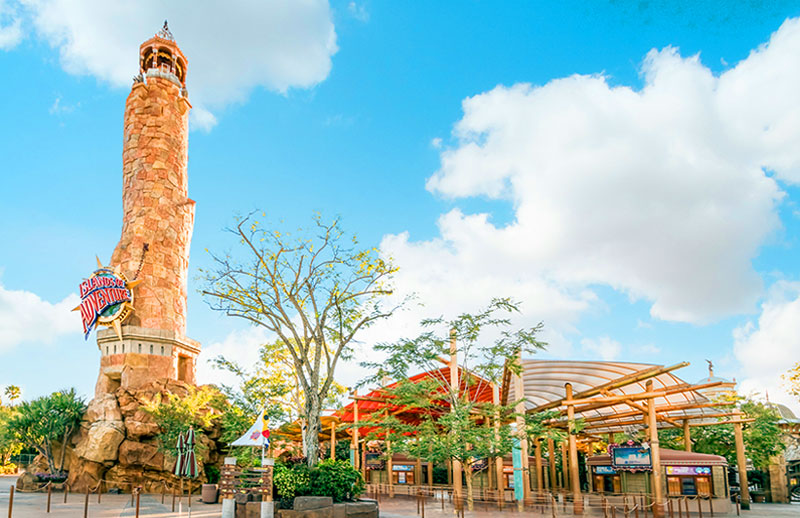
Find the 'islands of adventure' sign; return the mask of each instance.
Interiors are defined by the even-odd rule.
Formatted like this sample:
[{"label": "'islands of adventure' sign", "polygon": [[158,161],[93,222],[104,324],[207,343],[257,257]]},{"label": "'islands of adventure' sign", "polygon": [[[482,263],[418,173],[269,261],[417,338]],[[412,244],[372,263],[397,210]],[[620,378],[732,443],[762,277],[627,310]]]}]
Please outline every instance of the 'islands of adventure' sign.
[{"label": "'islands of adventure' sign", "polygon": [[81,302],[73,311],[80,311],[85,338],[88,339],[89,334],[97,325],[101,325],[114,328],[121,339],[121,323],[133,312],[133,287],[141,281],[129,281],[121,272],[103,266],[98,259],[98,269],[87,279],[82,282],[79,287]]}]

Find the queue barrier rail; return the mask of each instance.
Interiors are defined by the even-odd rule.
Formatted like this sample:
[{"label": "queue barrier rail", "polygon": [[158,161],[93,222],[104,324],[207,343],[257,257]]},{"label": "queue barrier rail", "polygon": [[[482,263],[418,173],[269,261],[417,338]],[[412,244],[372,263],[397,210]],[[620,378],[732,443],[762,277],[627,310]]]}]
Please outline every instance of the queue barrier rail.
[{"label": "queue barrier rail", "polygon": [[[533,491],[531,496],[519,505],[517,501],[509,501],[505,493],[501,499],[497,490],[473,490],[473,508],[488,511],[512,504],[520,511],[532,512],[536,516],[573,516],[576,507],[584,514],[598,515],[607,518],[647,518],[659,516],[666,518],[713,517],[719,513],[714,506],[714,497],[710,495],[696,495],[666,496],[659,509],[655,509],[656,504],[649,493],[605,493],[585,492],[581,494],[582,499],[577,506],[570,491],[561,489],[552,491]],[[380,502],[388,498],[414,498],[417,515],[424,517],[426,507],[433,505],[443,509],[451,507],[456,515],[463,517],[467,506],[466,490],[462,491],[460,498],[455,496],[452,487],[431,485],[391,485],[383,483],[366,485],[366,495]],[[740,511],[736,500],[737,517]]]},{"label": "queue barrier rail", "polygon": [[[105,487],[107,494],[109,489],[118,489],[122,490],[126,487],[130,488],[131,499],[130,504],[135,510],[135,518],[139,518],[141,493],[144,493],[142,485],[133,482],[113,481],[102,479],[93,487],[87,485],[84,494],[83,518],[88,518],[88,514],[91,494],[97,494],[97,501],[99,505],[102,501],[103,488]],[[26,490],[18,489],[13,485],[9,488],[8,518],[13,518],[14,494],[27,494],[46,493],[45,513],[49,514],[53,505],[52,494],[54,488],[63,492],[63,504],[67,504],[69,495],[72,491],[68,482],[55,484],[50,480],[33,489]],[[171,510],[175,513],[176,501],[181,504],[184,494],[183,481],[181,480],[179,485],[170,485],[165,481],[161,481],[161,504],[164,504],[168,492],[172,492],[172,501]],[[188,498],[188,505],[191,510],[191,496],[194,492],[190,483]],[[156,496],[160,493],[152,493]]]}]

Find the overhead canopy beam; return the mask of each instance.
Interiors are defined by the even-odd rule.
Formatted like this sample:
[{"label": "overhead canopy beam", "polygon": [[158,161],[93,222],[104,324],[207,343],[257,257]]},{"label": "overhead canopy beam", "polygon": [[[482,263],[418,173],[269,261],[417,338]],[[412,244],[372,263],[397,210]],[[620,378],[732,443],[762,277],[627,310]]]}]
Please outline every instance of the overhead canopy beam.
[{"label": "overhead canopy beam", "polygon": [[569,403],[572,405],[584,405],[575,409],[575,413],[580,413],[601,408],[623,404],[628,400],[638,401],[647,399],[653,397],[660,397],[677,393],[692,392],[703,389],[718,386],[724,382],[714,382],[710,383],[696,385],[690,384],[681,384],[636,394],[612,396],[608,397],[577,400]]},{"label": "overhead canopy beam", "polygon": [[[737,402],[731,401],[732,402],[710,403],[694,403],[675,405],[664,405],[655,409],[660,413],[678,412],[676,411],[705,408],[714,408],[735,405]],[[612,417],[621,418],[631,417],[640,414],[640,410],[632,410],[630,411],[622,412],[611,415],[605,415],[583,418],[585,423],[600,421],[604,421]],[[668,416],[676,420],[684,419],[682,415]]]},{"label": "overhead canopy beam", "polygon": [[[609,416],[609,420],[605,422],[596,423],[585,427],[586,430],[592,430],[600,428],[605,428],[615,426],[621,426],[642,425],[642,420],[628,420],[626,421],[614,419],[614,416]],[[685,416],[680,419],[688,421],[694,420],[703,419],[729,417],[743,415],[741,412],[730,412],[726,413],[721,413],[704,415],[700,414],[693,416]],[[673,427],[682,428],[684,425],[676,423]],[[690,426],[701,426],[704,424],[694,424],[690,423]],[[712,424],[720,424],[718,423],[709,423]]]},{"label": "overhead canopy beam", "polygon": [[[578,393],[574,395],[573,405],[577,401],[591,397],[601,393],[605,390],[613,390],[657,376],[689,365],[689,361],[680,363],[666,367],[655,366],[646,368],[620,377],[603,384]],[[541,405],[527,411],[527,413],[535,413],[559,407],[565,404],[566,398]]]}]

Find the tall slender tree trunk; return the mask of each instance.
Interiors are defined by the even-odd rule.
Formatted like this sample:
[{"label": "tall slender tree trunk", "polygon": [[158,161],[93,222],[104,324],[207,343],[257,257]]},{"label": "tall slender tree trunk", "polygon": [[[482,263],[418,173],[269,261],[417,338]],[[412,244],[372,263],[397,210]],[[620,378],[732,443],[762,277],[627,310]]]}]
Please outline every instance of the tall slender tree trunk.
[{"label": "tall slender tree trunk", "polygon": [[55,468],[51,442],[48,439],[45,443],[45,451],[49,470],[51,474],[56,472]]},{"label": "tall slender tree trunk", "polygon": [[64,467],[65,459],[67,444],[68,439],[72,432],[71,428],[68,428],[63,435],[61,447],[60,457],[59,472],[62,473],[64,472]]},{"label": "tall slender tree trunk", "polygon": [[317,464],[319,455],[319,434],[321,430],[321,421],[320,417],[321,407],[321,401],[316,391],[310,391],[306,393],[305,409],[306,413],[306,428],[304,434],[304,453],[306,457],[308,467],[313,467]]},{"label": "tall slender tree trunk", "polygon": [[471,462],[465,461],[463,465],[464,469],[465,479],[467,487],[467,507],[469,511],[473,511],[474,506],[473,489],[473,470]]}]

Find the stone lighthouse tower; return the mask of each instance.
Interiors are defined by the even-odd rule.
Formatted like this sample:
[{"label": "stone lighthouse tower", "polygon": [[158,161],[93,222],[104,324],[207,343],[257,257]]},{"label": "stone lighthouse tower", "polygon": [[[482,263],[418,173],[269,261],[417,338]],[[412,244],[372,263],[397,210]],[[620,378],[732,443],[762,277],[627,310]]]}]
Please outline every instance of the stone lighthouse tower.
[{"label": "stone lighthouse tower", "polygon": [[133,313],[123,322],[121,338],[111,329],[98,331],[97,340],[102,357],[96,395],[112,392],[120,387],[134,389],[156,379],[165,378],[191,383],[195,382],[195,361],[200,349],[198,343],[186,338],[187,274],[195,204],[188,196],[187,168],[188,154],[188,117],[191,106],[186,88],[187,60],[175,41],[165,22],[163,29],[139,47],[139,71],[126,102],[124,117],[123,158],[123,217],[121,238],[113,253],[110,266],[139,281],[134,289]]}]

